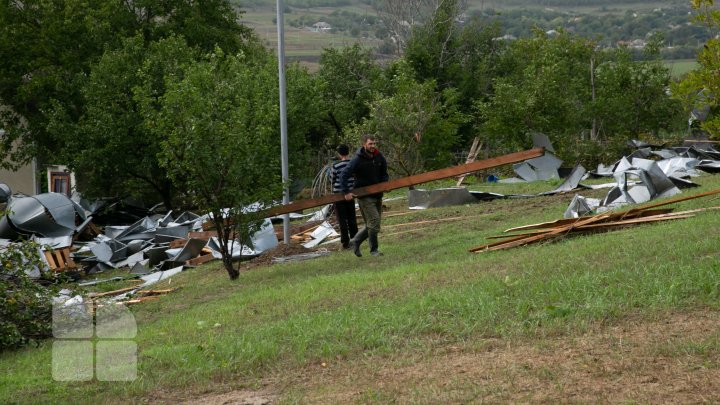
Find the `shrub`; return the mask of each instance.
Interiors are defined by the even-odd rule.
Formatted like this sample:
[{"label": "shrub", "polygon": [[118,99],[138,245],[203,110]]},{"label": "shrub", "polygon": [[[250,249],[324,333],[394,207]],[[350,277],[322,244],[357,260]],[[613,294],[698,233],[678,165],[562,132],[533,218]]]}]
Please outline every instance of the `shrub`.
[{"label": "shrub", "polygon": [[31,241],[10,244],[5,251],[0,251],[0,351],[17,348],[37,340],[51,336],[53,288],[46,287],[28,277],[28,272],[38,269],[41,264],[38,244]]}]

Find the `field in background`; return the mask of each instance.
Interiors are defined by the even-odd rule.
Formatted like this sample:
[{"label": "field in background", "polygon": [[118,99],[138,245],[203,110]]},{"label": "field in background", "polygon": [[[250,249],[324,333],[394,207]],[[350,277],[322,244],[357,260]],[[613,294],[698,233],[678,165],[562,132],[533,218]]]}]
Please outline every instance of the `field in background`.
[{"label": "field in background", "polygon": [[[322,7],[303,9],[292,8],[291,13],[285,13],[285,51],[287,59],[291,61],[299,61],[312,70],[316,69],[323,49],[350,46],[357,43],[369,47],[377,47],[381,42],[371,38],[357,38],[345,33],[321,32],[312,32],[309,27],[301,28],[292,27],[288,23],[289,19],[293,19],[303,16],[312,16],[316,22],[324,21],[331,12],[340,10],[351,11],[359,14],[366,13],[375,14],[371,7],[363,5],[350,6],[334,8]],[[243,9],[246,11],[241,22],[254,30],[268,48],[277,49],[277,27],[275,23],[276,14],[274,5],[266,5]]]},{"label": "field in background", "polygon": [[[301,28],[292,27],[287,23],[291,19],[296,19],[302,16],[310,16],[312,20],[318,22],[326,20],[328,15],[336,11],[349,11],[359,14],[376,15],[375,9],[368,5],[359,3],[353,5],[337,7],[290,8],[290,12],[285,14],[285,36],[286,56],[289,61],[297,61],[313,70],[317,69],[320,56],[324,48],[332,48],[349,46],[357,43],[367,47],[377,47],[382,42],[373,38],[362,38],[354,37],[346,33],[320,32],[312,32],[309,27]],[[276,17],[274,0],[266,0],[263,4],[242,8],[247,13],[243,16],[242,23],[254,29],[265,45],[273,49],[277,49],[277,27],[274,21]],[[642,3],[624,3],[620,2],[611,6],[601,7],[562,7],[563,10],[593,14],[622,13],[628,10],[645,11],[660,7],[668,7],[668,2],[651,1]],[[492,8],[498,10],[517,8],[553,8],[534,5],[530,2],[512,2],[508,4],[502,1],[471,0],[469,8],[475,10]],[[696,61],[689,59],[684,60],[668,60],[667,64],[671,66],[675,77],[680,77],[695,67]]]},{"label": "field in background", "polygon": [[671,68],[673,77],[678,78],[683,76],[692,70],[698,67],[697,61],[693,59],[682,59],[678,60],[665,60],[666,65]]}]

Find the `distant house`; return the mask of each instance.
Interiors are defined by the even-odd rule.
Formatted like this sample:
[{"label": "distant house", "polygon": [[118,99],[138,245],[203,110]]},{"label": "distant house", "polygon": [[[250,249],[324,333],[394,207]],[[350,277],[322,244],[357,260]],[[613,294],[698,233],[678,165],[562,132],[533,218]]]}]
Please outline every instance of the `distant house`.
[{"label": "distant house", "polygon": [[328,32],[332,29],[331,25],[326,22],[321,21],[316,23],[311,27],[311,31],[316,32]]},{"label": "distant house", "polygon": [[646,41],[645,41],[641,39],[636,39],[634,40],[628,41],[624,41],[622,40],[617,42],[618,47],[619,46],[624,46],[630,48],[639,49],[643,49],[647,45]]},{"label": "distant house", "polygon": [[514,41],[517,39],[514,35],[508,34],[505,35],[501,37],[497,37],[493,38],[493,41]]}]

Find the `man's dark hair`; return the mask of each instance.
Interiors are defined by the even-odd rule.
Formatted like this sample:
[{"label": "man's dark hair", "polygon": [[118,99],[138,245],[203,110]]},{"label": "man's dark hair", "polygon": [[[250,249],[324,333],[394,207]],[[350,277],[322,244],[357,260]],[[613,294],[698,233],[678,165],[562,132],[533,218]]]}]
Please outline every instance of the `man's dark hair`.
[{"label": "man's dark hair", "polygon": [[336,150],[339,155],[343,156],[347,156],[349,153],[349,146],[345,144],[342,144],[338,146]]},{"label": "man's dark hair", "polygon": [[369,140],[376,140],[375,136],[371,134],[364,134],[362,137],[362,144],[364,144]]}]

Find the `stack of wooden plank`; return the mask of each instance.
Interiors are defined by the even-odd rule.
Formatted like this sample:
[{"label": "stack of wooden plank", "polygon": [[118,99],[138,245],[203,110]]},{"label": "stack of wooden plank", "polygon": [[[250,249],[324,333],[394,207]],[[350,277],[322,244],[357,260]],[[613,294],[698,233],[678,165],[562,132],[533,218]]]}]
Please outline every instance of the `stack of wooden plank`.
[{"label": "stack of wooden plank", "polygon": [[77,270],[77,266],[72,257],[70,252],[71,248],[69,246],[64,248],[53,249],[42,251],[50,268],[54,272],[60,272]]},{"label": "stack of wooden plank", "polygon": [[679,219],[692,217],[697,212],[719,207],[714,207],[674,213],[672,208],[666,209],[657,209],[658,207],[689,200],[719,194],[720,190],[712,191],[692,196],[679,198],[621,212],[607,212],[587,217],[560,220],[508,229],[505,233],[518,232],[523,232],[518,234],[490,237],[490,239],[505,238],[501,241],[487,244],[470,249],[469,251],[475,253],[507,249],[540,242],[555,240],[569,235],[610,230],[638,224],[645,223]]}]

